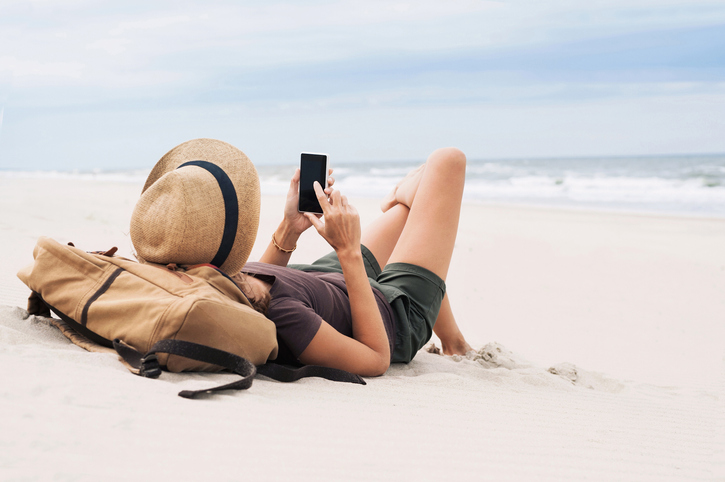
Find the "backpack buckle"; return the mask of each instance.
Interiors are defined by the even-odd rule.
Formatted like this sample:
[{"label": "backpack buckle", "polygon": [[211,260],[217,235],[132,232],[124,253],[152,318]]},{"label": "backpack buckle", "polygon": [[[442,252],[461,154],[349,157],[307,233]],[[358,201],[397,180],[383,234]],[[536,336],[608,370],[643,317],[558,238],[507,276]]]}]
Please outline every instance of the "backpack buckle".
[{"label": "backpack buckle", "polygon": [[156,354],[151,353],[141,358],[141,364],[139,368],[139,375],[144,377],[151,378],[158,378],[161,373],[161,369]]}]

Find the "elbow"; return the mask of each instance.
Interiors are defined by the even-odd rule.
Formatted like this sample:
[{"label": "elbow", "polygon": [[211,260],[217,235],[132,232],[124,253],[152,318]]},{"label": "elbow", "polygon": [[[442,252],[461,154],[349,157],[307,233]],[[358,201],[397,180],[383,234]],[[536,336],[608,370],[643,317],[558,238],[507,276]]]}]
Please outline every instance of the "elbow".
[{"label": "elbow", "polygon": [[357,369],[347,369],[350,371],[358,375],[365,377],[376,377],[384,375],[390,366],[390,359],[389,355],[382,355],[368,358],[364,364],[357,367]]},{"label": "elbow", "polygon": [[370,372],[366,375],[362,375],[365,376],[376,377],[384,375],[387,371],[390,365],[390,361],[389,357],[383,357],[381,356],[379,361],[376,365],[371,367]]},{"label": "elbow", "polygon": [[384,375],[387,371],[390,365],[390,360],[386,361],[381,365],[381,369],[378,376],[380,376]]}]

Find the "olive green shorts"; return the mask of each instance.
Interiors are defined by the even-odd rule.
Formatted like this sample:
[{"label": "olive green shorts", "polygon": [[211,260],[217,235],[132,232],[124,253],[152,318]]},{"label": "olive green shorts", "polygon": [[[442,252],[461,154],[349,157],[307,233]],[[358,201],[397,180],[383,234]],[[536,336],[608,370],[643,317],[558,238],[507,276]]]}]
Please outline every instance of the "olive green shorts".
[{"label": "olive green shorts", "polygon": [[[417,265],[405,263],[389,263],[382,271],[374,255],[365,246],[361,246],[365,267],[371,286],[381,291],[390,304],[395,317],[396,329],[394,348],[391,358],[392,362],[409,362],[422,347],[430,340],[446,288],[444,281],[434,273]],[[319,259],[310,265],[290,265],[289,267],[306,271],[343,272],[335,251]]]}]

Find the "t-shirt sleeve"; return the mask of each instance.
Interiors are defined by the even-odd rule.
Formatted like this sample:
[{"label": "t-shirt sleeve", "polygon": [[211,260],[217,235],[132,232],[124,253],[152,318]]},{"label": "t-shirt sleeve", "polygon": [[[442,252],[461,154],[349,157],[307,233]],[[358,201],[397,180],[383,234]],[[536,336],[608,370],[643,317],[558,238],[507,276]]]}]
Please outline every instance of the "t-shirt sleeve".
[{"label": "t-shirt sleeve", "polygon": [[269,306],[268,317],[274,320],[276,325],[278,338],[285,343],[295,357],[298,358],[307,347],[317,333],[321,325],[322,319],[315,311],[301,301],[291,298],[286,297],[278,300],[273,299]]}]

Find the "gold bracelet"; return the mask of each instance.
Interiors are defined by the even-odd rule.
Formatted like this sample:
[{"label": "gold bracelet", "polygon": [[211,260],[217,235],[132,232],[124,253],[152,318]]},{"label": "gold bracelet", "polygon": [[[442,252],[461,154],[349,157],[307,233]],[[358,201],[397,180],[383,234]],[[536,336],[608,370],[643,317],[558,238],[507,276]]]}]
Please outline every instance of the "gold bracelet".
[{"label": "gold bracelet", "polygon": [[275,247],[279,250],[283,252],[288,254],[293,252],[296,248],[296,243],[295,246],[291,249],[286,249],[279,246],[275,239],[274,232],[272,235],[272,240]]}]

